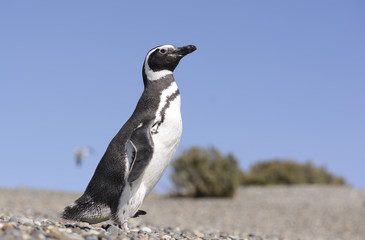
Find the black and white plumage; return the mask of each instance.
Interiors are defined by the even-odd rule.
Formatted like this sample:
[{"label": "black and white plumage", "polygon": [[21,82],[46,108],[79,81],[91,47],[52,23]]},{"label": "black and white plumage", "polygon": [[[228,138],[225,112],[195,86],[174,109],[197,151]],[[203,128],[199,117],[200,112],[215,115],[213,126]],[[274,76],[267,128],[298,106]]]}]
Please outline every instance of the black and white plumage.
[{"label": "black and white plumage", "polygon": [[143,201],[160,179],[172,158],[176,150],[182,134],[182,123],[180,109],[181,102],[179,91],[172,74],[181,59],[186,55],[196,50],[196,46],[190,45],[178,48],[172,45],[164,45],[152,49],[148,52],[143,65],[143,74],[144,90],[132,115],[110,143],[83,195],[70,206],[66,207],[61,218],[95,223],[111,219],[118,225],[122,225],[128,231],[127,222],[129,218],[147,213],[139,209]]}]

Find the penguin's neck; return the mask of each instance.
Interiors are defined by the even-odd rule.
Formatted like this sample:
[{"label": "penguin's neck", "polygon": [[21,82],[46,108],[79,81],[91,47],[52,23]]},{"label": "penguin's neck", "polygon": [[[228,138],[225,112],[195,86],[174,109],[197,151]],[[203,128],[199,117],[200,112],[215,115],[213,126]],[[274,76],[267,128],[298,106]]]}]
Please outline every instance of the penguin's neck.
[{"label": "penguin's neck", "polygon": [[146,91],[152,93],[153,93],[153,95],[157,96],[159,95],[173,83],[175,83],[174,76],[171,74],[170,74],[163,77],[158,80],[152,81],[148,79],[145,75],[143,76],[144,84],[144,91]]},{"label": "penguin's neck", "polygon": [[169,70],[164,70],[154,71],[150,68],[148,64],[144,63],[142,71],[143,79],[145,87],[146,87],[147,83],[150,82],[158,81],[162,80],[168,76],[171,75],[172,77],[173,72]]}]

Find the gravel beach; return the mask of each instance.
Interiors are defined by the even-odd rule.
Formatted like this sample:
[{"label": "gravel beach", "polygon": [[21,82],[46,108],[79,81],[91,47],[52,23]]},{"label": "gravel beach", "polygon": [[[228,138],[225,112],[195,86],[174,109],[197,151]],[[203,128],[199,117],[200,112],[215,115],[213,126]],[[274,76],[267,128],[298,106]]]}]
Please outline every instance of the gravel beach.
[{"label": "gravel beach", "polygon": [[318,239],[338,240],[342,239],[357,240],[365,240],[365,191],[348,187],[318,186],[298,186],[286,187],[254,187],[240,188],[233,199],[221,199],[205,198],[199,199],[177,198],[160,195],[154,193],[147,197],[141,209],[147,211],[147,215],[130,220],[131,233],[127,234],[115,226],[107,222],[93,225],[79,222],[67,222],[59,219],[59,215],[65,206],[73,202],[82,193],[73,193],[20,188],[12,189],[0,188],[0,239],[84,239],[88,240],[109,239],[216,239],[278,240],[293,239],[313,240]]}]

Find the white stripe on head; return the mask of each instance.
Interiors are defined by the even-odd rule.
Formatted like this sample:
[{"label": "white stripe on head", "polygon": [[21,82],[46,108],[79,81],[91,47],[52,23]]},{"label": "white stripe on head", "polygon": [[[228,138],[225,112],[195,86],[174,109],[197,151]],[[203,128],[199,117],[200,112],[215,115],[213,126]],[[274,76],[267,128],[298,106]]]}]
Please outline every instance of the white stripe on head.
[{"label": "white stripe on head", "polygon": [[168,44],[167,45],[163,45],[152,49],[147,55],[145,59],[144,68],[145,73],[148,79],[148,80],[153,81],[160,79],[166,76],[167,75],[172,74],[172,71],[168,70],[153,71],[149,66],[148,61],[149,58],[151,54],[152,53],[157,49],[167,48],[171,48],[176,49],[176,47],[172,45]]}]

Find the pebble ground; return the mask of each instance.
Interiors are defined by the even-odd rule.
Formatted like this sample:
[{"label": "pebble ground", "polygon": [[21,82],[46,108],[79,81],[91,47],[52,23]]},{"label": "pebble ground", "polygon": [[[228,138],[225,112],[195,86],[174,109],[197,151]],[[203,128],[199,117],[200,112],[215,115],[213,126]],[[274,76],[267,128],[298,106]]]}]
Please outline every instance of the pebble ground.
[{"label": "pebble ground", "polygon": [[151,194],[146,200],[141,209],[146,210],[148,215],[130,221],[131,232],[127,234],[119,228],[107,222],[93,225],[85,223],[60,220],[59,215],[65,206],[72,203],[81,193],[73,193],[39,190],[22,188],[12,189],[0,188],[0,239],[54,239],[69,240],[150,239],[172,240],[177,239],[234,239],[257,240],[365,240],[365,191],[346,187],[316,186],[296,186],[294,187],[258,187],[240,188],[233,199],[214,199],[210,198],[196,199],[175,198],[156,194]]}]

